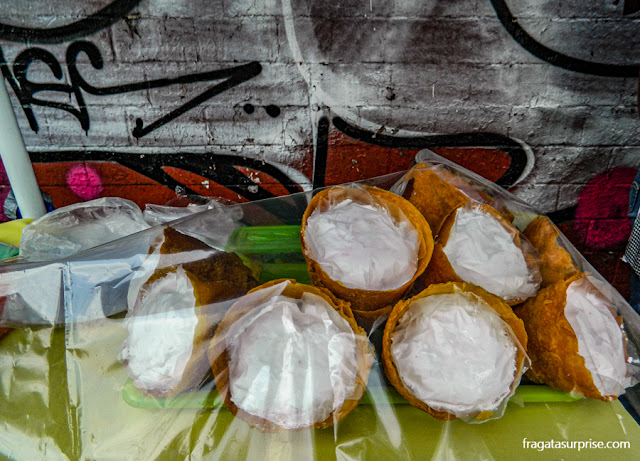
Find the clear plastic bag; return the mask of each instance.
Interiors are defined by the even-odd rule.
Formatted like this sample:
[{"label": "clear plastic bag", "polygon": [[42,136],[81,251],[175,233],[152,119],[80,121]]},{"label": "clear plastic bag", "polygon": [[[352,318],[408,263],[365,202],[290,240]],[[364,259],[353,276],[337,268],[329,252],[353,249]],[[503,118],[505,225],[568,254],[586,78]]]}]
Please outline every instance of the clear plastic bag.
[{"label": "clear plastic bag", "polygon": [[60,208],[51,212],[36,220],[24,229],[20,243],[20,256],[30,261],[38,261],[51,260],[66,257],[83,250],[109,242],[146,229],[150,227],[143,218],[142,212],[136,204],[128,200],[115,197],[105,197]]},{"label": "clear plastic bag", "polygon": [[[408,403],[388,382],[381,361],[384,313],[361,334],[350,311],[332,293],[324,292],[326,304],[287,292],[272,293],[256,305],[282,313],[268,316],[266,311],[247,317],[242,308],[248,301],[241,293],[267,283],[277,287],[279,278],[308,284],[310,280],[300,242],[300,223],[311,197],[310,192],[229,207],[238,210],[238,228],[216,227],[216,210],[207,210],[68,257],[47,263],[16,264],[0,266],[0,295],[3,300],[0,328],[13,328],[0,340],[0,453],[10,459],[350,459],[513,459],[533,456],[527,441],[630,441],[632,447],[640,442],[640,428],[618,402],[583,399],[539,385],[518,385],[501,418],[472,426],[461,420],[441,421]],[[291,402],[332,402],[322,414],[300,419],[312,424],[284,424],[272,432],[228,409],[228,394],[220,383],[243,373],[223,365],[233,361],[246,364],[260,380],[245,379],[244,401],[256,397],[253,405],[268,410],[270,394],[301,392]],[[429,162],[502,202],[521,231],[539,213],[483,179],[434,155]],[[568,243],[567,250],[581,271],[588,271],[609,293],[624,322],[630,344],[637,344],[640,318]],[[224,346],[245,331],[254,332],[235,345],[253,347],[263,366]],[[365,183],[388,190],[408,172],[373,179]],[[137,354],[155,375],[148,379],[129,367]],[[263,332],[280,347],[253,342]],[[567,449],[553,454],[567,458],[585,453]],[[278,397],[286,417],[291,411],[285,394]],[[337,382],[348,382],[351,390],[361,386],[362,392],[343,392]],[[303,380],[306,386],[283,384],[288,376]],[[631,451],[615,450],[617,457],[633,459]],[[199,229],[198,239],[180,230]],[[276,382],[265,377],[275,365]],[[614,451],[596,450],[596,457]],[[156,332],[145,342],[145,331]],[[133,330],[143,332],[134,339]],[[281,383],[270,389],[267,383]]]}]

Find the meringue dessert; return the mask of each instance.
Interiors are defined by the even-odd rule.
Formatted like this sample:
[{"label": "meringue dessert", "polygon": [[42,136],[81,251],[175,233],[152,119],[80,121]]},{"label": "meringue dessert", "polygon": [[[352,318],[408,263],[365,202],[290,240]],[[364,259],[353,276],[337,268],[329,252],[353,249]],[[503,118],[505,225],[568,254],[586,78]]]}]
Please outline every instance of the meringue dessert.
[{"label": "meringue dessert", "polygon": [[612,308],[613,303],[598,288],[590,276],[580,273],[565,280],[561,280],[544,289],[535,297],[516,309],[516,313],[523,321],[529,337],[529,352],[532,363],[527,375],[532,380],[570,393],[607,401],[616,399],[631,383],[627,365],[626,338],[622,328],[622,318],[615,315]]},{"label": "meringue dessert", "polygon": [[511,305],[517,304],[528,298],[535,296],[540,284],[540,273],[538,267],[538,255],[528,243],[521,238],[519,231],[508,222],[496,210],[489,206],[469,202],[457,208],[446,220],[438,237],[431,262],[425,274],[424,285],[454,281],[462,281],[477,285],[507,301]]},{"label": "meringue dessert", "polygon": [[527,339],[522,323],[503,300],[477,287],[462,283],[450,283],[432,286],[418,295],[395,306],[385,328],[383,340],[383,361],[387,376],[396,389],[413,405],[443,420],[461,418],[473,421],[481,421],[500,416],[506,402],[513,393],[524,370]]},{"label": "meringue dessert", "polygon": [[365,186],[337,186],[318,193],[308,206],[303,218],[301,235],[302,247],[313,283],[328,289],[340,298],[350,302],[354,308],[361,310],[376,310],[395,302],[410,289],[414,281],[426,268],[433,249],[433,241],[430,228],[423,216],[406,199],[381,189]]},{"label": "meringue dessert", "polygon": [[236,254],[215,250],[196,239],[167,228],[158,241],[153,245],[140,278],[130,286],[131,305],[124,322],[128,334],[119,356],[120,360],[125,361],[128,373],[136,387],[152,397],[169,397],[202,384],[211,372],[206,355],[209,340],[225,309],[225,301],[239,297],[258,284],[251,272]]},{"label": "meringue dessert", "polygon": [[364,331],[356,324],[348,304],[335,298],[326,290],[288,280],[280,280],[261,285],[239,300],[230,308],[218,327],[209,350],[209,357],[218,390],[227,408],[236,416],[263,432],[292,431],[313,427],[328,427],[343,418],[356,407],[363,395],[373,359],[373,350]]}]

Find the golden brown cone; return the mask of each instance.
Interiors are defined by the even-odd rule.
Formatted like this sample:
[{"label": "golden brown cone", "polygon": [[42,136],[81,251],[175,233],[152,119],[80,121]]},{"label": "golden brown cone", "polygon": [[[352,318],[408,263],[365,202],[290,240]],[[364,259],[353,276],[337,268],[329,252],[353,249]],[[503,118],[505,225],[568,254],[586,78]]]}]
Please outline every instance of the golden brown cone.
[{"label": "golden brown cone", "polygon": [[[531,366],[525,376],[537,383],[543,383],[557,389],[591,398],[607,401],[614,400],[617,396],[603,396],[593,382],[593,378],[590,371],[586,368],[584,358],[578,354],[579,348],[578,340],[573,329],[564,314],[566,303],[566,292],[570,284],[586,275],[580,272],[566,280],[560,280],[540,291],[536,297],[529,300],[515,309],[515,313],[523,320],[529,339],[528,353],[531,360]],[[621,325],[621,318],[616,317],[617,322]]]},{"label": "golden brown cone", "polygon": [[[439,230],[449,213],[469,200],[482,204],[487,204],[495,208],[505,219],[511,223],[514,217],[504,204],[487,193],[473,186],[462,178],[450,172],[445,168],[440,168],[422,163],[414,166],[404,180],[410,182],[404,195],[410,197],[410,201],[422,212],[426,212],[433,216],[434,222],[427,218],[434,235],[438,235]],[[434,203],[434,199],[444,204]],[[424,193],[426,199],[419,197]],[[416,206],[419,202],[423,206]],[[429,183],[433,181],[434,187]]]},{"label": "golden brown cone", "polygon": [[540,256],[540,270],[542,278],[541,286],[546,287],[558,281],[566,279],[580,272],[579,268],[575,265],[569,253],[558,244],[559,231],[553,224],[549,218],[545,216],[538,216],[524,230],[523,234],[538,252]]},{"label": "golden brown cone", "polygon": [[353,314],[358,325],[365,329],[365,331],[370,331],[374,324],[379,318],[384,317],[389,315],[394,305],[389,305],[387,306],[373,311],[369,311],[352,309]]},{"label": "golden brown cone", "polygon": [[411,188],[408,199],[426,219],[434,235],[437,235],[446,217],[456,208],[462,204],[470,200],[467,196],[450,183],[441,178],[439,174],[429,169],[422,169],[415,167],[413,178],[413,182],[408,186]]},{"label": "golden brown cone", "polygon": [[180,382],[168,392],[159,394],[152,391],[144,391],[154,397],[172,397],[182,392],[198,387],[210,377],[211,372],[207,354],[208,344],[225,310],[225,306],[219,303],[239,297],[258,285],[250,270],[235,253],[228,253],[213,249],[199,240],[181,233],[171,228],[165,228],[164,239],[161,245],[158,268],[141,289],[138,298],[157,280],[176,270],[179,261],[194,259],[190,262],[182,263],[182,267],[192,284],[196,301],[195,310],[198,320],[195,328],[192,354],[184,369]]},{"label": "golden brown cone", "polygon": [[[395,303],[410,289],[417,277],[423,273],[429,263],[433,250],[433,237],[428,223],[419,211],[407,200],[397,195],[379,188],[364,186],[356,188],[345,186],[336,186],[319,192],[312,200],[305,211],[302,221],[301,236],[301,245],[307,264],[311,280],[313,284],[327,289],[339,298],[345,300],[351,304],[352,308],[363,311],[368,310],[376,310]],[[330,194],[332,200],[343,200],[349,198],[358,203],[370,203],[372,199],[380,205],[385,207],[396,221],[400,221],[403,216],[410,221],[414,228],[418,231],[419,245],[417,270],[412,279],[397,289],[382,291],[377,291],[349,288],[343,285],[340,281],[332,280],[320,266],[317,262],[308,255],[309,250],[305,242],[305,233],[307,220],[313,211],[319,207],[323,212],[330,206],[329,199]]]},{"label": "golden brown cone", "polygon": [[[359,403],[364,394],[374,355],[373,349],[364,330],[358,326],[348,303],[337,298],[330,292],[324,288],[298,283],[291,279],[281,279],[268,282],[253,289],[249,293],[265,289],[286,281],[290,282],[281,295],[298,299],[306,292],[319,296],[335,309],[350,325],[357,337],[356,350],[358,369],[356,375],[356,386],[352,395],[348,396],[342,406],[332,412],[326,419],[315,424],[311,427],[322,428],[330,426],[347,416]],[[208,356],[215,379],[216,387],[228,410],[235,416],[264,432],[276,432],[288,430],[266,419],[250,414],[239,408],[233,403],[229,390],[229,357],[225,337],[231,325],[242,318],[256,306],[243,306],[236,303],[231,307],[217,327],[214,337],[209,346]],[[296,430],[306,429],[303,427]]]},{"label": "golden brown cone", "polygon": [[[471,293],[479,297],[489,305],[511,329],[520,344],[516,357],[516,368],[512,390],[517,386],[522,369],[525,363],[528,339],[523,323],[513,312],[503,299],[489,293],[480,287],[462,282],[451,282],[430,286],[419,294],[410,299],[398,302],[394,307],[387,321],[383,335],[382,352],[382,357],[385,373],[389,381],[404,398],[413,406],[427,412],[436,418],[442,420],[455,420],[456,416],[446,411],[434,409],[415,397],[411,393],[404,385],[399,375],[391,354],[391,337],[400,319],[414,301],[433,295],[450,294],[462,291]],[[485,411],[476,416],[476,419],[481,420],[491,417],[491,412]]]},{"label": "golden brown cone", "polygon": [[[429,266],[420,278],[420,282],[425,286],[433,284],[451,282],[463,282],[451,265],[443,249],[447,242],[452,228],[455,222],[457,211],[461,208],[454,209],[444,222],[437,239]],[[473,207],[479,209],[497,220],[512,236],[515,245],[522,250],[528,268],[535,271],[538,270],[539,258],[536,252],[529,250],[524,246],[518,230],[514,227],[498,212],[491,206],[468,202],[470,203],[461,206]],[[523,299],[505,300],[510,306],[514,306],[523,302]]]}]

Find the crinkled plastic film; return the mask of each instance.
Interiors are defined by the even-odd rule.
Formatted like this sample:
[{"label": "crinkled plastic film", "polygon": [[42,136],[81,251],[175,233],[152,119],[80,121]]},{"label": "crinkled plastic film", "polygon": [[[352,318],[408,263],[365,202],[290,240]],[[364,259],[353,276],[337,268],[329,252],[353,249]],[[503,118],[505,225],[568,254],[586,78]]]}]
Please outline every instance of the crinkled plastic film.
[{"label": "crinkled plastic film", "polygon": [[[350,302],[356,310],[375,311],[395,303],[410,289],[413,283],[424,271],[430,260],[433,249],[433,239],[430,227],[418,210],[405,200],[385,190],[364,185],[349,185],[332,187],[319,192],[310,203],[303,217],[301,232],[302,248],[308,264],[311,279],[314,283],[327,288],[338,296]],[[333,222],[321,221],[323,217],[340,208],[345,211]],[[322,246],[333,235],[335,241]],[[383,284],[388,279],[393,279],[393,285]],[[385,222],[383,226],[377,226],[373,221]],[[396,246],[390,245],[386,240],[395,240]],[[355,215],[364,210],[367,215]],[[358,277],[352,277],[351,272],[357,273]],[[338,247],[327,249],[331,244]]]},{"label": "crinkled plastic film", "polygon": [[[530,363],[526,353],[527,337],[523,324],[503,300],[476,286],[458,282],[432,285],[417,295],[395,306],[385,326],[382,354],[386,375],[394,387],[414,406],[444,421],[459,418],[470,423],[482,423],[503,417],[509,399],[513,395]],[[468,366],[459,368],[454,365],[443,370],[441,364],[443,360],[465,362]],[[467,369],[474,370],[463,381],[457,377]],[[424,368],[425,361],[433,365],[441,365],[436,369]],[[475,362],[492,361],[489,366]],[[436,321],[425,313],[435,315]],[[477,389],[482,384],[486,389]],[[425,379],[429,385],[422,385]],[[428,397],[420,397],[420,392]]]},{"label": "crinkled plastic film", "polygon": [[[247,290],[278,279],[296,279],[300,285],[310,282],[300,244],[299,226],[312,194],[307,193],[233,206],[231,210],[237,225],[217,227],[220,209],[207,210],[62,259],[44,263],[6,264],[0,267],[0,295],[3,299],[0,329],[11,328],[0,340],[0,457],[21,460],[44,459],[278,459],[517,459],[538,455],[537,451],[525,448],[522,440],[630,441],[632,448],[640,442],[640,429],[619,403],[579,398],[542,386],[520,384],[500,417],[475,426],[461,420],[441,421],[411,405],[388,382],[380,360],[386,306],[366,328],[367,336],[359,335],[356,343],[374,347],[375,353],[363,395],[343,400],[354,407],[325,427],[300,427],[272,432],[263,430],[230,412],[216,382],[209,355],[218,324],[243,297],[233,290]],[[163,389],[143,389],[130,375],[131,350],[123,353],[131,337],[130,325],[152,323],[156,332],[145,346],[149,364],[158,356],[176,354],[163,374],[173,375],[182,366],[190,379],[168,380]],[[458,167],[434,156],[430,162],[501,201],[515,217],[516,227],[522,230],[538,213],[504,191]],[[638,317],[624,301],[569,245],[565,246],[581,270],[590,272],[610,294],[625,323],[629,343],[635,343],[639,326]],[[406,172],[366,181],[370,185],[389,190]],[[163,299],[163,289],[170,295],[185,293],[178,302],[156,302],[154,296]],[[348,325],[359,315],[343,309],[340,315]],[[562,458],[577,458],[585,453],[565,449]],[[616,457],[633,459],[631,451],[617,450]],[[175,344],[171,338],[176,329],[184,332]],[[192,345],[182,337],[194,331]],[[160,251],[157,242],[174,242]],[[300,324],[283,322],[286,326],[297,329]],[[167,343],[176,345],[175,351],[165,349]],[[220,256],[233,253],[238,257]]]},{"label": "crinkled plastic film", "polygon": [[137,205],[129,200],[115,197],[106,197],[83,202],[52,211],[28,225],[23,231],[20,243],[20,256],[31,261],[41,261],[65,257],[86,249],[123,237],[150,227],[144,219],[143,214]]}]

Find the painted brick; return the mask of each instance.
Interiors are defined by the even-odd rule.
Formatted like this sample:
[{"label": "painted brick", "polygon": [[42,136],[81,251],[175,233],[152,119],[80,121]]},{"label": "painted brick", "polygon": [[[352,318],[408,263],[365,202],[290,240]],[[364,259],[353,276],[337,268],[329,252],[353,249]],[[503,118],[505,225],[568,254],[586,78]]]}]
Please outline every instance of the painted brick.
[{"label": "painted brick", "polygon": [[280,0],[290,5],[293,16],[296,20],[303,18],[327,18],[334,19],[342,17],[357,17],[361,18],[367,16],[372,15],[371,6],[375,3],[374,9],[384,8],[384,5],[379,5],[377,0],[368,1],[346,0],[330,1],[332,0],[320,0],[312,2],[303,2],[292,0]]},{"label": "painted brick", "polygon": [[509,113],[502,107],[465,108],[452,106],[440,108],[436,111],[429,111],[422,107],[403,107],[397,108],[365,106],[358,109],[358,115],[364,119],[386,125],[391,132],[398,129],[413,131],[426,134],[449,134],[459,132],[487,131],[504,133],[509,120]]},{"label": "painted brick", "polygon": [[373,15],[396,18],[422,18],[445,17],[473,17],[477,15],[478,11],[478,5],[483,0],[451,0],[443,2],[426,2],[422,0],[405,0],[398,2],[385,2],[382,0],[374,1]]},{"label": "painted brick", "polygon": [[[533,38],[547,47],[564,54],[589,61],[616,64],[635,64],[640,57],[640,38],[637,32],[640,26],[640,20],[622,18],[615,20],[586,20],[582,18],[572,19],[562,19],[548,18],[522,21],[522,25]],[[618,46],[622,42],[626,46]]]},{"label": "painted brick", "polygon": [[[30,48],[37,48],[45,50],[54,56],[63,69],[65,74],[67,74],[66,55],[70,42],[66,42],[58,44],[33,44],[29,45],[21,42],[11,42],[0,39],[0,45],[6,61],[12,65],[19,54]],[[105,29],[82,39],[92,43],[97,46],[104,62],[107,63],[114,61],[113,51],[111,45],[111,37],[109,29]],[[39,70],[34,68],[37,73],[47,68],[42,62],[38,65],[43,67]],[[86,58],[82,52],[77,60],[80,62]],[[0,21],[2,20],[0,15]]]},{"label": "painted brick", "polygon": [[[224,0],[153,0],[141,2],[134,10],[142,17],[148,18],[152,17],[159,18],[169,17],[178,18],[200,18],[209,17],[213,18],[221,16],[224,10]],[[246,0],[240,0],[237,2],[241,3]]]},{"label": "painted brick", "polygon": [[[535,63],[539,61],[515,43],[497,20],[476,18],[462,19],[451,18],[438,20],[427,21],[425,25],[432,33],[425,37],[415,32],[411,35],[414,39],[406,44],[413,47],[411,61],[422,62],[427,55],[433,61],[443,64],[447,64],[451,62],[494,63],[510,64],[515,63]],[[455,36],[455,40],[450,39]]]},{"label": "painted brick", "polygon": [[197,46],[193,39],[194,29],[194,21],[190,18],[183,18],[149,19],[141,18],[136,20],[118,22],[112,26],[113,43],[117,59],[123,62],[132,62],[155,61],[192,62],[198,60]]},{"label": "painted brick", "polygon": [[535,150],[535,165],[529,181],[539,184],[549,183],[564,184],[574,184],[585,183],[595,175],[609,169],[612,148],[579,148],[548,146]]},{"label": "painted brick", "polygon": [[[148,95],[149,101],[153,106],[170,110],[174,109],[185,103],[224,80],[212,80],[185,84],[179,83],[158,88],[148,89]],[[233,66],[225,65],[194,63],[156,62],[158,63],[149,63],[144,66],[145,79],[152,80],[166,78],[176,78],[197,73],[220,70]],[[201,105],[230,105],[235,103],[227,91],[206,101]]]},{"label": "painted brick", "polygon": [[533,64],[501,64],[453,63],[446,65],[402,64],[391,65],[392,79],[391,86],[397,98],[389,103],[393,106],[420,105],[427,107],[438,107],[459,104],[467,106],[500,105],[507,104],[527,107],[548,107],[552,108],[585,105],[617,105],[623,93],[632,91],[626,79],[615,79],[578,74],[541,63]]},{"label": "painted brick", "polygon": [[[297,47],[302,55],[301,58],[305,63],[323,63],[336,62],[324,54],[331,49],[331,43],[333,42],[332,31],[332,20],[324,18],[317,18],[301,17],[295,19],[292,24],[293,33],[290,37],[288,33],[285,20],[279,21],[277,31],[280,43],[278,50],[278,61],[283,62],[292,63],[296,62],[291,50],[292,47]],[[290,40],[296,40],[296,43],[289,43]]]},{"label": "painted brick", "polygon": [[[393,93],[390,86],[391,82],[391,71],[389,67],[375,64],[361,64],[357,66],[331,63],[333,64],[315,64],[310,66],[311,76],[311,87],[320,89],[336,103],[354,107],[360,105],[377,105],[382,106],[390,104],[388,97]],[[330,105],[329,101],[324,101]]]},{"label": "painted brick", "polygon": [[224,16],[231,17],[274,16],[282,14],[282,8],[279,1],[275,0],[224,0],[223,3],[222,10]]},{"label": "painted brick", "polygon": [[626,146],[622,147],[618,147],[614,148],[611,158],[611,162],[608,168],[613,168],[619,166],[626,166],[634,168],[640,169],[640,146],[631,146],[629,147]]},{"label": "painted brick", "polygon": [[[89,63],[81,62],[77,67],[80,74],[85,81],[90,85],[97,88],[102,89],[143,82],[148,80],[146,66],[142,66],[130,63],[106,63],[103,69],[96,69]],[[87,104],[98,106],[101,104],[114,106],[117,105],[132,105],[145,106],[149,105],[149,90],[145,89],[118,94],[100,95],[93,95],[83,91],[83,95]]]},{"label": "painted brick", "polygon": [[568,0],[560,2],[542,2],[539,0],[508,0],[507,5],[514,16],[518,18],[558,18],[556,17],[569,18],[612,17],[617,18],[622,17],[624,2],[617,0],[608,0],[597,2],[584,2],[577,0]]},{"label": "painted brick", "polygon": [[77,118],[64,111],[51,108],[37,108],[36,115],[40,128],[37,134],[26,136],[27,132],[23,130],[23,135],[28,149],[36,147],[58,148],[71,147],[93,147],[100,146],[104,147],[125,146],[129,145],[129,138],[124,121],[124,116],[121,106],[102,106],[94,107],[88,104],[87,108],[90,115],[90,121],[89,136],[84,132]]},{"label": "painted brick", "polygon": [[547,88],[540,87],[539,100],[556,103],[560,106],[582,105],[599,106],[622,105],[633,105],[637,103],[637,79],[628,79],[604,77],[582,74],[543,64],[548,72],[549,84]]},{"label": "painted brick", "polygon": [[252,114],[248,114],[239,107],[221,107],[206,107],[205,110],[207,127],[215,144],[223,146],[228,145],[236,145],[244,143],[262,145],[280,145],[284,144],[283,133],[283,116],[272,118],[266,112],[257,110]]},{"label": "painted brick", "polygon": [[621,90],[619,94],[620,99],[617,105],[632,106],[640,107],[640,98],[639,94],[640,90],[640,86],[639,82],[637,78],[628,78],[624,79],[618,79],[623,81],[621,85]]},{"label": "painted brick", "polygon": [[619,106],[614,107],[595,107],[590,110],[591,116],[587,118],[583,132],[584,138],[577,144],[588,145],[638,146],[640,146],[640,121],[638,115],[637,107]]},{"label": "painted brick", "polygon": [[303,145],[309,145],[314,143],[312,126],[311,111],[309,107],[299,107],[287,106],[283,108],[282,116],[284,119],[283,126],[284,145],[292,147]]},{"label": "painted brick", "polygon": [[43,0],[30,0],[28,1],[14,1],[4,2],[0,16],[8,18],[13,18],[12,24],[24,27],[51,28],[67,25],[73,20],[82,19],[104,8],[105,4],[105,0],[84,0],[81,2],[74,2]]},{"label": "painted brick", "polygon": [[606,0],[598,2],[583,2],[580,0],[568,0],[560,2],[552,2],[558,5],[558,17],[577,18],[588,18],[592,17],[597,18],[607,17],[612,18],[619,18],[623,17],[624,1],[616,0]]},{"label": "painted brick", "polygon": [[533,145],[546,145],[550,144],[565,145],[580,145],[584,138],[583,132],[588,118],[593,116],[591,107],[566,107],[552,108],[519,106],[512,109],[509,117],[508,134]]},{"label": "painted brick", "polygon": [[511,189],[511,192],[537,210],[542,213],[548,213],[557,209],[559,186],[555,185],[545,185],[531,184],[523,183],[525,184],[520,184]]},{"label": "painted brick", "polygon": [[299,149],[280,145],[268,145],[270,146],[251,144],[240,144],[236,145],[230,145],[215,149],[221,154],[234,155],[250,158],[266,162],[288,166],[293,165],[298,165],[302,167],[302,163],[305,161],[305,157]]},{"label": "painted brick", "polygon": [[333,19],[342,18],[366,19],[373,18],[424,18],[456,16],[472,16],[476,13],[478,0],[451,0],[444,2],[426,2],[422,0],[404,0],[400,2],[390,2],[382,0],[354,1],[317,0],[313,2],[291,2],[294,16],[297,19],[303,17],[329,18]]},{"label": "painted brick", "polygon": [[183,114],[167,124],[138,139],[131,134],[136,125],[136,118],[142,118],[144,126],[148,126],[166,115],[169,111],[158,108],[146,108],[131,107],[125,109],[125,114],[129,136],[128,141],[131,146],[155,146],[159,145],[184,147],[206,145],[212,142],[212,137],[209,131],[204,108],[196,108]]},{"label": "painted brick", "polygon": [[263,17],[259,20],[237,19],[233,18],[222,20],[209,20],[203,21],[196,18],[194,26],[197,33],[197,40],[193,46],[197,46],[199,60],[205,62],[245,62],[249,61],[270,62],[277,60],[279,47],[277,18]]},{"label": "painted brick", "polygon": [[[244,82],[206,101],[202,105],[232,105],[249,103],[255,106],[283,105],[309,105],[309,97],[307,85],[294,64],[264,63],[260,74],[252,79]],[[209,82],[199,82],[186,85],[174,85],[149,91],[151,100],[154,105],[162,105],[167,104],[174,105],[183,103],[223,80],[213,80]],[[150,79],[178,76],[230,68],[235,66],[229,63],[218,64],[214,63],[205,64],[201,63],[151,63],[144,66],[146,77]]]},{"label": "painted brick", "polygon": [[584,188],[584,184],[564,184],[559,186],[559,191],[558,196],[557,209],[560,210],[573,207],[577,205],[580,193]]}]

